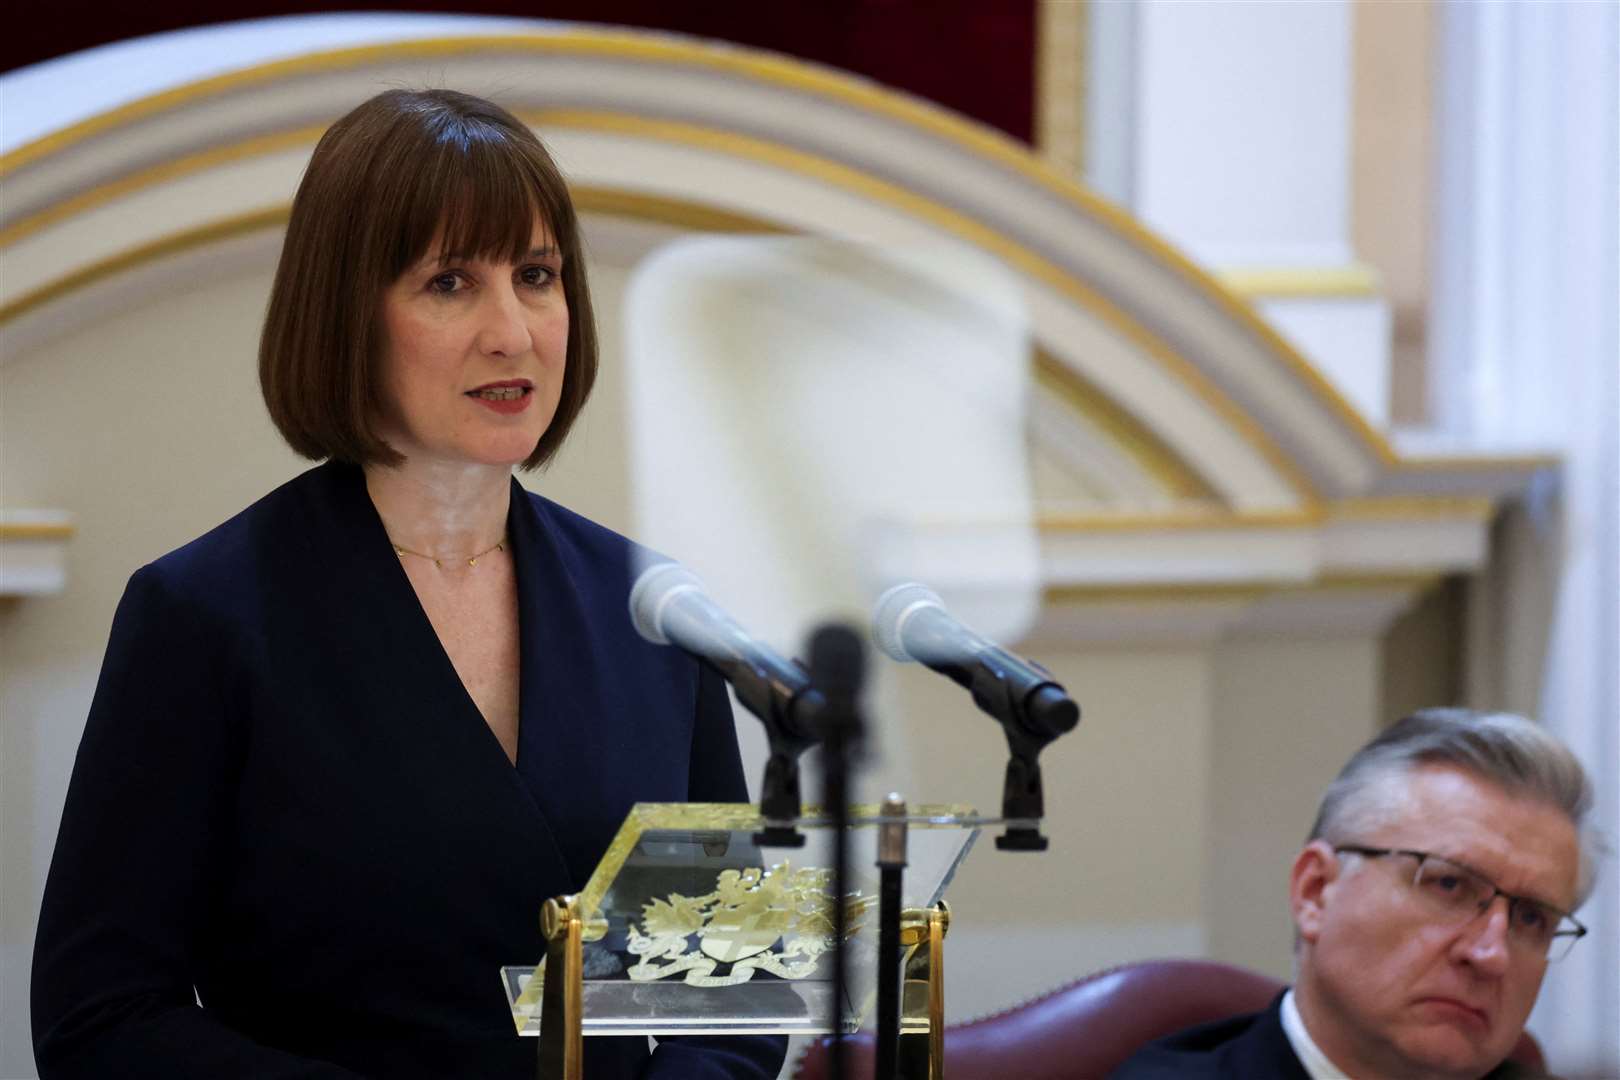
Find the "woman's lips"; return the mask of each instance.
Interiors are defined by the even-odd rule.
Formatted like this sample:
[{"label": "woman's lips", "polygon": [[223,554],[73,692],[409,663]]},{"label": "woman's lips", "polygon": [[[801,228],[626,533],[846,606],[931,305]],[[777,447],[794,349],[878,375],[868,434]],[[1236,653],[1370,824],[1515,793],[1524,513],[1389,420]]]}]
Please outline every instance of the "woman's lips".
[{"label": "woman's lips", "polygon": [[506,414],[513,414],[521,412],[526,409],[532,397],[532,385],[521,382],[506,382],[489,384],[467,392],[466,396],[497,413]]}]

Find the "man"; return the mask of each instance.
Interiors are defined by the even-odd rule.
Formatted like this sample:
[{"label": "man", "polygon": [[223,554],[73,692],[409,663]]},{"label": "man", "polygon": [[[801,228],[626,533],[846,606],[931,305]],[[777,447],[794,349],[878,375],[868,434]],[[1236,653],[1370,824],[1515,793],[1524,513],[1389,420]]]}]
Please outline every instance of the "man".
[{"label": "man", "polygon": [[1435,708],[1403,719],[1356,754],[1327,789],[1309,840],[1293,862],[1289,895],[1296,929],[1296,983],[1264,1012],[1195,1028],[1152,1044],[1122,1065],[1114,1080],[1184,1077],[1392,1080],[1495,1080],[1532,1075],[1505,1059],[1518,1040],[1550,960],[1557,959],[1586,931],[1571,914],[1591,891],[1590,861],[1583,852],[1581,825],[1591,802],[1590,786],[1575,756],[1543,728],[1518,716]]}]

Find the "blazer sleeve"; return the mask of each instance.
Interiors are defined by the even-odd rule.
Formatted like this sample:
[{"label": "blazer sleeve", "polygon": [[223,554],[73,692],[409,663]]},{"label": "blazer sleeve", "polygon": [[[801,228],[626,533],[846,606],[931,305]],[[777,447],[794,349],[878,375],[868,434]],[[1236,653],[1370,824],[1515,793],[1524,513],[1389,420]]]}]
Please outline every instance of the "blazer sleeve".
[{"label": "blazer sleeve", "polygon": [[32,1024],[36,1059],[42,1080],[100,1077],[191,1077],[334,1078],[355,1076],[346,1070],[263,1047],[214,1020],[194,996],[206,928],[212,916],[211,896],[229,870],[235,765],[246,700],[234,672],[250,633],[219,615],[218,602],[202,605],[159,564],[135,573],[120,603],[67,795],[35,942],[32,978]]},{"label": "blazer sleeve", "polygon": [[[644,1080],[776,1080],[786,1056],[786,1036],[685,1036],[676,1038],[661,1038],[643,1073]],[[730,703],[723,678],[701,663],[689,772],[688,799],[697,802],[745,802],[748,798]]]}]

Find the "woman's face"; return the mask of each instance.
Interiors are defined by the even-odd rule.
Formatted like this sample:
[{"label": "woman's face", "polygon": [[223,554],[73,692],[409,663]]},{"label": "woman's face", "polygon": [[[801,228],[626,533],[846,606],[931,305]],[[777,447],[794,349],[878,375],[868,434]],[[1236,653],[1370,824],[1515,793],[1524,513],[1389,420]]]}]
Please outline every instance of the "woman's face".
[{"label": "woman's face", "polygon": [[421,261],[410,267],[383,293],[382,314],[387,343],[382,373],[384,407],[381,435],[409,461],[512,466],[528,458],[551,422],[559,402],[565,368],[569,314],[561,276],[562,258],[543,223],[535,222],[530,252],[516,262],[451,255],[441,262],[435,242]]}]

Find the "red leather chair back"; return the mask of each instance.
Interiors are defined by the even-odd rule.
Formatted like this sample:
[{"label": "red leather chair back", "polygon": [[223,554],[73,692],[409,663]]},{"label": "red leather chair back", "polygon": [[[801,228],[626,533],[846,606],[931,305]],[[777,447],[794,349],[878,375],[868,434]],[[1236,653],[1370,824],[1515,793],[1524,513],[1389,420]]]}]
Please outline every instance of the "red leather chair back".
[{"label": "red leather chair back", "polygon": [[[1210,961],[1164,960],[1126,965],[1089,976],[1007,1011],[947,1029],[945,1039],[946,1076],[952,1080],[1089,1080],[1104,1077],[1144,1044],[1191,1026],[1265,1008],[1285,985],[1269,976]],[[827,1074],[827,1040],[820,1040],[808,1047],[794,1074],[796,1080],[822,1080]],[[868,1031],[845,1041],[854,1077],[872,1076],[873,1040]],[[1512,1055],[1514,1061],[1544,1069],[1540,1048],[1526,1032]]]}]

